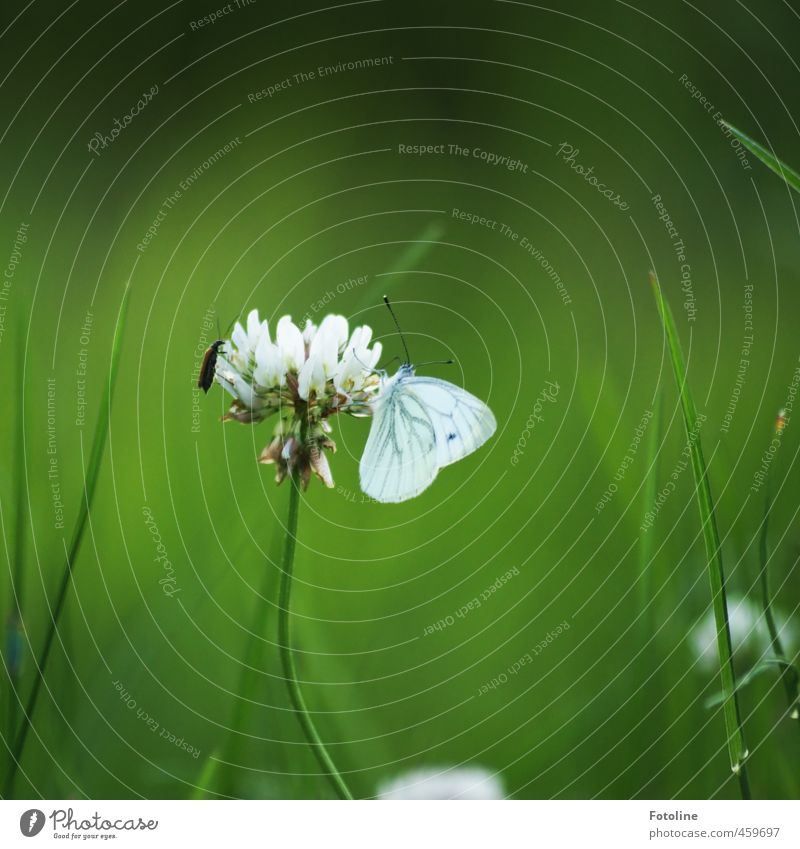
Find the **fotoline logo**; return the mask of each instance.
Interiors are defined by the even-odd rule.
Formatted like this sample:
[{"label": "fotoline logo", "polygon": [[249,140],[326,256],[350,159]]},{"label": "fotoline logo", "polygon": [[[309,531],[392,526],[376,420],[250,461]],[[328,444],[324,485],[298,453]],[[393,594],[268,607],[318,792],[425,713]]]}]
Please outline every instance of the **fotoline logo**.
[{"label": "fotoline logo", "polygon": [[28,837],[32,837],[38,835],[44,826],[45,822],[45,815],[40,809],[31,809],[24,812],[20,818],[20,829],[22,834]]}]

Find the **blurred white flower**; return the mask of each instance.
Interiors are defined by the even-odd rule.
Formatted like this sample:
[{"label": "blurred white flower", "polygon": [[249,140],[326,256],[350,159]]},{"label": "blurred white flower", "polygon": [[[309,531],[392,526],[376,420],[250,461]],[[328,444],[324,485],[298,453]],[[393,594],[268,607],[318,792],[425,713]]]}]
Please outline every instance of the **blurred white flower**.
[{"label": "blurred white flower", "polygon": [[253,309],[247,316],[245,328],[237,322],[229,340],[219,349],[214,378],[235,399],[224,419],[256,424],[271,415],[278,417],[273,440],[260,457],[260,462],[276,464],[278,483],[296,467],[300,470],[302,484],[306,486],[313,470],[327,486],[334,486],[329,466],[322,449],[335,450],[335,444],[327,437],[331,430],[328,420],[333,414],[371,415],[370,403],[379,385],[379,378],[374,369],[382,352],[379,341],[369,348],[372,332],[366,325],[355,328],[348,341],[348,321],[341,315],[327,315],[318,326],[308,319],[302,332],[287,315],[278,320],[273,343],[267,321],[260,321],[258,311]]},{"label": "blurred white flower", "polygon": [[[747,598],[734,595],[728,597],[728,617],[734,655],[737,660],[752,665],[764,658],[772,656],[769,631],[762,609]],[[709,609],[705,615],[695,626],[690,635],[691,650],[698,662],[698,668],[705,672],[718,670],[717,635],[713,609]],[[796,643],[796,631],[792,623],[787,621],[780,613],[775,613],[776,625],[785,652],[792,656]]]},{"label": "blurred white flower", "polygon": [[403,773],[388,781],[383,782],[379,787],[378,798],[388,800],[500,800],[505,798],[504,789],[499,775],[479,766],[458,766],[460,767],[420,768]]}]

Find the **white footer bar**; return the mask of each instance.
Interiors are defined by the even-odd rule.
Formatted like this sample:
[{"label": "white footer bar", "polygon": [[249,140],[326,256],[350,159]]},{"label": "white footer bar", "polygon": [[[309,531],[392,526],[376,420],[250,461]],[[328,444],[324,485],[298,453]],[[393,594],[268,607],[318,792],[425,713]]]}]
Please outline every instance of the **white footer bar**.
[{"label": "white footer bar", "polygon": [[0,843],[3,847],[82,843],[156,847],[201,846],[246,847],[323,846],[327,849],[357,849],[361,847],[416,849],[451,846],[502,849],[521,847],[612,847],[616,849],[652,847],[794,847],[800,846],[800,802],[755,801],[751,802],[721,801],[665,802],[639,801],[383,802],[279,801],[28,801],[0,801]]}]

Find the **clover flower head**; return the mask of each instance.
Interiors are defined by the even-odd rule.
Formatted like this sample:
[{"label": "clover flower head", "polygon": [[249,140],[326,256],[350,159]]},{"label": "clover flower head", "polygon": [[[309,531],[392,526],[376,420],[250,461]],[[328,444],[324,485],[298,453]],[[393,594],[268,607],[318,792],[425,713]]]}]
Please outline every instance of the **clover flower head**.
[{"label": "clover flower head", "polygon": [[[763,612],[756,604],[744,597],[733,595],[728,598],[728,615],[732,646],[735,658],[754,664],[764,658],[772,656],[770,635]],[[713,672],[717,667],[717,633],[713,610],[709,610],[705,616],[695,625],[690,635],[690,644],[699,668],[705,672]],[[789,651],[793,649],[797,642],[797,634],[792,622],[786,620],[784,616],[778,612],[776,616],[776,626],[785,648]]]},{"label": "clover flower head", "polygon": [[499,775],[480,766],[434,767],[413,769],[381,784],[378,795],[381,800],[500,800],[505,798],[503,785]]},{"label": "clover flower head", "polygon": [[350,335],[347,320],[341,315],[327,315],[317,327],[309,318],[301,331],[288,315],[278,319],[273,342],[266,319],[260,321],[257,309],[248,314],[245,326],[237,322],[229,340],[220,348],[215,368],[215,380],[235,399],[224,419],[254,424],[274,415],[277,419],[273,439],[260,456],[260,462],[276,464],[276,479],[279,483],[297,467],[304,489],[308,484],[312,471],[330,488],[334,484],[325,450],[335,452],[335,443],[330,439],[332,415],[342,413],[357,416],[371,416],[371,402],[380,384],[375,368],[381,354],[381,343],[376,341],[370,348],[372,332],[368,326],[356,327]]}]

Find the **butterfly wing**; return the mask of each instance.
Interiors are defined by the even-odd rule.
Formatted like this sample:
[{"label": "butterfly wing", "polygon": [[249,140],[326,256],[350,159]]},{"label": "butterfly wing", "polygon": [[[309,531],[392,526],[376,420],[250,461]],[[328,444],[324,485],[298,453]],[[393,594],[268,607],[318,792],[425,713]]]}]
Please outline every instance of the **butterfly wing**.
[{"label": "butterfly wing", "polygon": [[426,412],[433,427],[436,441],[436,465],[441,468],[463,458],[476,450],[492,436],[496,429],[496,419],[486,404],[465,390],[447,381],[435,378],[413,376],[404,381],[403,388],[407,393],[412,393],[421,403]]},{"label": "butterfly wing", "polygon": [[416,496],[430,485],[436,476],[439,467],[436,431],[423,401],[407,388],[409,378],[394,384],[376,405],[368,439],[360,464],[360,485],[365,493],[380,502],[393,503],[404,501]]}]

